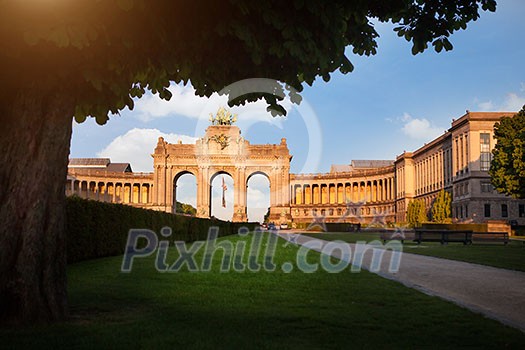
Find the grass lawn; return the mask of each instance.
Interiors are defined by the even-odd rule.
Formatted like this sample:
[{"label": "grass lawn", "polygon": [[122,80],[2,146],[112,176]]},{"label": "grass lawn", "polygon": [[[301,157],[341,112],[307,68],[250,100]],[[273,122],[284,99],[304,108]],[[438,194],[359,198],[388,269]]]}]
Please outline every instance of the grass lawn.
[{"label": "grass lawn", "polygon": [[[121,256],[73,264],[68,268],[71,321],[59,324],[23,329],[0,329],[0,344],[5,348],[83,349],[92,348],[199,348],[209,349],[228,348],[298,348],[302,349],[339,348],[418,348],[522,348],[525,343],[525,334],[450,303],[405,287],[400,284],[367,272],[351,273],[347,270],[337,274],[330,274],[323,271],[307,274],[294,269],[291,273],[284,273],[279,266],[286,262],[294,262],[298,248],[279,239],[274,261],[278,267],[275,272],[218,272],[222,250],[215,255],[212,272],[196,272],[158,273],[154,267],[155,257],[136,259],[131,274],[120,273]],[[220,239],[246,243],[249,248],[250,237],[231,236]],[[173,263],[178,255],[175,248],[171,248],[166,262]],[[319,254],[310,251],[308,258],[309,263],[319,262]]]},{"label": "grass lawn", "polygon": [[[505,245],[502,243],[475,243],[471,245],[464,245],[461,243],[450,243],[447,245],[442,245],[438,242],[424,242],[419,246],[408,239],[404,244],[404,252],[462,261],[503,268],[516,270],[525,271],[525,244],[522,242],[512,241]],[[340,240],[350,243],[354,243],[358,241],[370,241],[379,239],[380,234],[375,232],[367,232],[353,233],[306,233],[303,235],[319,238],[325,240]]]}]

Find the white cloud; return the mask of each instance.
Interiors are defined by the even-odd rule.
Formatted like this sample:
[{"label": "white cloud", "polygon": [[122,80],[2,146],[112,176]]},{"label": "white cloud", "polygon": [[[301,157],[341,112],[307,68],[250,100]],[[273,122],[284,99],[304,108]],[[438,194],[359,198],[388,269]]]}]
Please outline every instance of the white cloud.
[{"label": "white cloud", "polygon": [[[169,101],[162,100],[157,95],[147,94],[135,102],[135,109],[137,118],[145,122],[160,118],[167,118],[177,116],[183,116],[195,119],[200,119],[208,123],[209,114],[217,111],[219,107],[223,106],[227,107],[227,96],[219,96],[216,92],[209,97],[201,97],[195,95],[195,89],[190,85],[185,86],[177,84],[172,84],[169,88],[173,96]],[[236,106],[229,109],[234,113],[238,115],[238,123],[239,127],[244,128],[256,122],[266,122],[282,128],[282,122],[283,118],[275,118],[266,110],[267,106],[266,102],[262,100],[245,104],[244,106]],[[289,112],[292,109],[293,105],[289,99],[285,98],[280,104]]]},{"label": "white cloud", "polygon": [[485,102],[480,102],[478,105],[480,111],[490,111],[494,110],[494,106],[492,102],[493,101],[487,101]]},{"label": "white cloud", "polygon": [[270,195],[269,182],[267,178],[263,175],[257,175],[251,177],[248,182],[247,198],[248,208],[247,213],[249,221],[254,222],[263,222],[264,217],[270,205]]},{"label": "white cloud", "polygon": [[208,105],[218,107],[226,103],[226,98],[214,94],[208,98],[206,97],[200,97],[195,95],[195,89],[190,85],[184,86],[172,84],[169,89],[173,95],[169,102],[159,98],[157,95],[147,94],[137,101],[135,105],[135,109],[138,114],[138,118],[146,122],[158,118],[167,117],[172,114],[176,114],[192,118],[199,118],[204,108]]},{"label": "white cloud", "polygon": [[516,112],[522,109],[525,104],[525,96],[518,96],[517,94],[513,93],[509,93],[506,97],[503,105],[503,109],[506,111],[516,111]]},{"label": "white cloud", "polygon": [[430,140],[435,138],[443,132],[444,128],[441,128],[434,125],[428,120],[424,118],[414,118],[407,113],[405,113],[401,118],[401,120],[404,124],[402,128],[401,127],[402,132],[411,138],[421,140]]},{"label": "white cloud", "polygon": [[153,172],[153,161],[151,154],[154,150],[157,143],[158,137],[162,136],[167,141],[174,144],[180,140],[184,143],[195,143],[196,138],[190,136],[171,133],[164,133],[156,129],[145,129],[135,128],[122,135],[117,137],[108,145],[104,149],[97,153],[97,157],[103,157],[110,158],[112,162],[118,162],[131,163],[134,172]]},{"label": "white cloud", "polygon": [[[513,92],[506,94],[501,103],[493,103],[492,101],[478,102],[477,105],[480,111],[503,111],[516,112],[522,109],[525,104],[525,96]],[[525,93],[525,84],[521,83],[520,91]],[[477,102],[477,100],[474,101]]]}]

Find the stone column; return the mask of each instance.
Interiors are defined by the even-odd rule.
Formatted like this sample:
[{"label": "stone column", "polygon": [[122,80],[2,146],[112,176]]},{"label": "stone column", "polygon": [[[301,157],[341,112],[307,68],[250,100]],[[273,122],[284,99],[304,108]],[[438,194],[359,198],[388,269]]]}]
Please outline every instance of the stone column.
[{"label": "stone column", "polygon": [[152,192],[153,200],[153,204],[156,205],[159,203],[159,199],[157,187],[158,189],[159,185],[158,187],[159,179],[159,167],[158,165],[154,165],[154,172],[153,177],[154,191]]},{"label": "stone column", "polygon": [[246,209],[247,196],[246,167],[242,166],[237,168],[236,168],[234,176],[234,207],[233,222],[247,222],[247,207]]},{"label": "stone column", "polygon": [[211,214],[210,211],[210,198],[211,182],[209,178],[209,166],[199,166],[198,171],[196,175],[197,187],[197,217],[209,218]]}]

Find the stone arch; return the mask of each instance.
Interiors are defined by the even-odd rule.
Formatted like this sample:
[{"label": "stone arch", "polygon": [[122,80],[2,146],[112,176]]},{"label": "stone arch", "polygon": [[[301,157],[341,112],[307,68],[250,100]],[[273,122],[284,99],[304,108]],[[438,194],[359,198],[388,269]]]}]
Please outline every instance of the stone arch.
[{"label": "stone arch", "polygon": [[280,144],[266,145],[252,145],[241,136],[240,129],[233,125],[214,125],[207,127],[205,136],[199,139],[193,144],[185,144],[181,142],[174,144],[167,143],[163,138],[159,138],[153,157],[154,166],[152,198],[153,207],[158,210],[173,211],[174,188],[173,184],[181,175],[190,172],[197,178],[197,216],[206,218],[211,216],[212,183],[217,175],[226,174],[233,179],[233,185],[226,194],[233,203],[234,209],[233,221],[239,222],[246,221],[246,185],[250,177],[257,173],[263,173],[270,182],[270,214],[274,222],[282,222],[291,220],[290,195],[290,178],[289,174],[291,157],[285,139],[282,139]]}]

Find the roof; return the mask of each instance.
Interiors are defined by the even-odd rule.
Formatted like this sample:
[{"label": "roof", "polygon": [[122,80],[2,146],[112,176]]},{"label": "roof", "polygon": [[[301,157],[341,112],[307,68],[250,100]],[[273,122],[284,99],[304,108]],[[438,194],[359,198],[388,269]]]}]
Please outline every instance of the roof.
[{"label": "roof", "polygon": [[110,158],[71,158],[69,161],[68,168],[77,169],[75,170],[90,169],[101,170],[110,172],[114,172],[123,173],[132,172],[132,169],[130,163],[111,163]]},{"label": "roof", "polygon": [[361,169],[366,168],[377,168],[390,166],[394,164],[394,160],[352,160],[351,164],[352,168],[356,169],[359,168]]},{"label": "roof", "polygon": [[331,165],[330,173],[338,173],[349,172],[352,170],[350,165]]},{"label": "roof", "polygon": [[130,163],[110,163],[106,168],[107,171],[116,172],[132,172],[132,171]]},{"label": "roof", "polygon": [[68,167],[86,167],[105,168],[110,163],[110,159],[108,158],[70,158],[69,161]]},{"label": "roof", "polygon": [[511,117],[518,112],[499,111],[501,112],[472,112],[467,110],[466,113],[457,119],[453,119],[451,125],[452,125],[449,131],[470,120],[474,120],[481,121],[485,120],[488,121],[497,121],[504,116]]},{"label": "roof", "polygon": [[391,166],[394,164],[394,160],[352,160],[350,165],[332,165],[330,171],[332,173],[339,173],[350,172],[355,170],[366,169],[373,169]]}]

